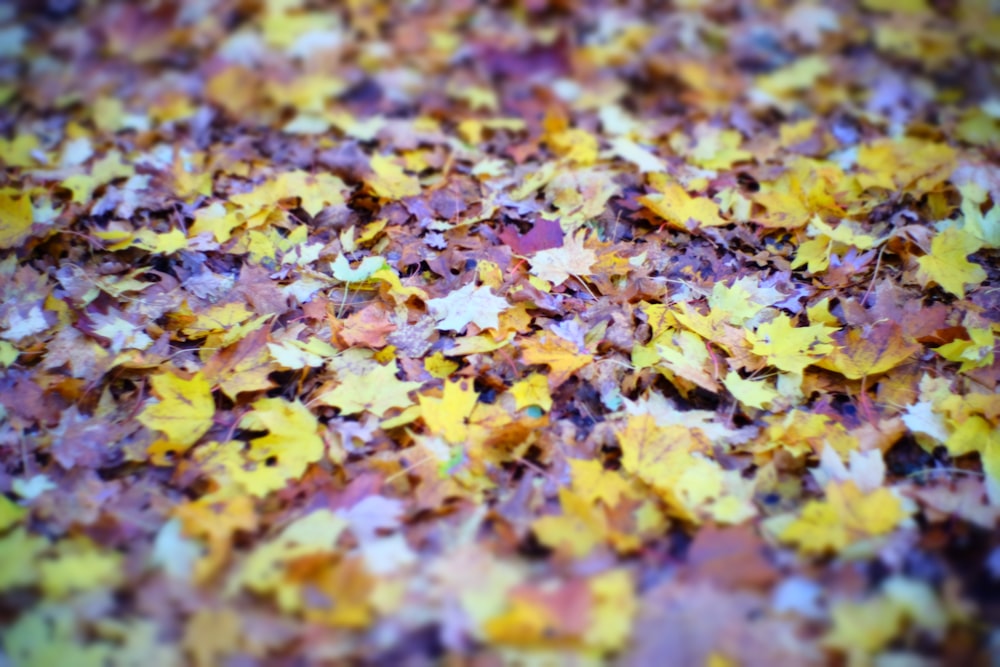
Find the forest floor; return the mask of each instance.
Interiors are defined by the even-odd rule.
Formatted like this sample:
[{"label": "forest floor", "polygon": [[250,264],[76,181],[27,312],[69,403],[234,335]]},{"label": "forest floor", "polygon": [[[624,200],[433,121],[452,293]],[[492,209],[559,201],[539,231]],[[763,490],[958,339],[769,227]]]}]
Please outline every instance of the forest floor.
[{"label": "forest floor", "polygon": [[47,1],[0,4],[0,628],[0,665],[388,665],[986,665],[1000,656],[1000,280],[1000,20],[987,0],[795,3],[679,0],[654,12],[638,2],[343,2],[328,10],[303,0]]}]

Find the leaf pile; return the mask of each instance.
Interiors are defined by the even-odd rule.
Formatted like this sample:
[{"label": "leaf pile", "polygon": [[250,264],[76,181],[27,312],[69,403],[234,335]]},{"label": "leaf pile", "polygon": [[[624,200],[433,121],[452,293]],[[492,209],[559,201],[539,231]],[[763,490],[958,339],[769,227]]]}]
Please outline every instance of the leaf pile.
[{"label": "leaf pile", "polygon": [[1000,246],[1000,21],[986,0],[806,4],[678,1],[667,11],[611,2],[409,3],[344,2],[329,10],[302,0],[107,3],[78,1],[0,6],[0,150],[5,179],[0,191],[0,597],[4,652],[15,665],[233,664],[427,664],[483,658],[483,664],[770,665],[986,662],[1000,616],[1000,398],[998,250]]}]

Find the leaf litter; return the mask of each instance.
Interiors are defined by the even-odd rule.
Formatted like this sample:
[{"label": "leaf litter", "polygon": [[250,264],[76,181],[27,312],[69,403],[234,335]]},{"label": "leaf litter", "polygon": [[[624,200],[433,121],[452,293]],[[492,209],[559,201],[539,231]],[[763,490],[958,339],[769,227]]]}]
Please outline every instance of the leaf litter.
[{"label": "leaf litter", "polygon": [[657,11],[631,2],[415,3],[210,2],[24,3],[0,7],[0,322],[0,616],[4,654],[11,664],[576,664],[984,664],[995,661],[1000,619],[1000,397],[998,251],[1000,244],[1000,90],[995,74],[1000,20],[988,2],[678,3]]}]

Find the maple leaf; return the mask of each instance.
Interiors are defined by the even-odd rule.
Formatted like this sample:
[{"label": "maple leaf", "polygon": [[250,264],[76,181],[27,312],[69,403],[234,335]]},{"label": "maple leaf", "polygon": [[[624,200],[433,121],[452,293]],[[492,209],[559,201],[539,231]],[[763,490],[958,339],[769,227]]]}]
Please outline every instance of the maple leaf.
[{"label": "maple leaf", "polygon": [[848,480],[842,483],[829,483],[826,488],[826,500],[810,500],[802,510],[801,515],[783,528],[779,535],[781,540],[796,544],[806,554],[820,554],[830,551],[840,551],[860,541],[884,535],[896,529],[912,512],[900,497],[887,488],[881,487],[867,494],[861,491],[853,481]]},{"label": "maple leaf", "polygon": [[559,488],[559,499],[564,514],[546,516],[536,519],[532,524],[532,530],[543,544],[562,550],[575,557],[582,557],[587,555],[599,544],[608,538],[608,528],[606,519],[600,509],[593,506],[567,488]]},{"label": "maple leaf", "polygon": [[580,350],[577,344],[562,337],[548,332],[544,332],[538,336],[522,339],[519,343],[522,353],[522,358],[526,364],[539,364],[548,365],[552,371],[549,377],[550,386],[554,387],[560,385],[575,371],[593,362],[593,356]]},{"label": "maple leaf", "polygon": [[452,291],[447,296],[428,300],[427,305],[432,316],[438,321],[437,328],[443,330],[462,332],[470,322],[481,329],[497,329],[499,325],[499,314],[510,307],[506,299],[494,295],[488,287],[482,286],[477,287],[471,282],[461,288]]},{"label": "maple leaf", "polygon": [[381,365],[362,375],[350,373],[341,375],[339,384],[333,389],[318,396],[314,401],[339,409],[343,415],[355,414],[366,411],[380,417],[393,408],[404,408],[414,404],[408,394],[422,386],[420,382],[401,381],[396,378],[397,366],[394,362],[386,365]]},{"label": "maple leaf", "polygon": [[552,409],[553,400],[550,394],[548,380],[545,375],[534,373],[515,383],[510,390],[515,399],[515,409],[520,410],[532,406],[537,406],[544,411],[548,411]]},{"label": "maple leaf", "polygon": [[368,177],[367,182],[369,186],[377,196],[387,199],[395,200],[418,195],[420,191],[420,185],[417,179],[406,174],[402,168],[391,157],[378,154],[371,156],[370,166],[374,172],[373,176]]},{"label": "maple leaf", "polygon": [[286,580],[286,569],[298,559],[312,555],[332,553],[340,535],[349,525],[347,521],[327,508],[321,508],[307,514],[287,525],[279,535],[256,548],[250,555],[228,585],[230,591],[234,592],[243,587],[256,592],[276,595],[278,603],[282,608],[291,609],[297,608],[302,604],[298,588]]},{"label": "maple leaf", "polygon": [[455,444],[463,442],[467,437],[469,430],[468,420],[477,401],[478,395],[469,379],[445,382],[441,399],[423,394],[418,395],[422,418],[432,433],[439,434],[450,443]]},{"label": "maple leaf", "polygon": [[175,448],[183,452],[192,445],[211,428],[215,411],[215,404],[211,394],[211,387],[205,376],[200,372],[187,379],[173,373],[164,373],[153,375],[150,379],[153,391],[159,400],[146,406],[136,419],[149,428],[160,431],[167,436],[167,442],[162,444],[165,449]]},{"label": "maple leaf", "polygon": [[986,280],[987,274],[982,267],[967,260],[967,256],[979,250],[981,242],[968,232],[956,227],[949,227],[935,236],[931,243],[931,252],[917,259],[920,268],[918,275],[924,285],[933,281],[949,292],[964,299],[966,285],[977,285]]},{"label": "maple leaf", "polygon": [[855,380],[885,372],[901,364],[923,349],[921,345],[903,335],[901,326],[893,321],[881,321],[862,327],[852,327],[832,334],[832,340],[837,346],[824,358],[817,361],[816,366],[840,373],[849,379]]},{"label": "maple leaf", "polygon": [[775,319],[761,325],[753,332],[747,332],[747,338],[752,345],[754,353],[766,358],[769,364],[789,373],[801,374],[805,368],[829,353],[834,349],[831,336],[837,329],[821,325],[816,325],[805,327],[796,327],[788,315],[781,313]]},{"label": "maple leaf", "polygon": [[499,233],[499,237],[518,255],[527,255],[543,250],[562,247],[564,238],[564,233],[558,221],[543,218],[535,222],[526,234],[519,234],[516,225],[506,225],[503,230]]},{"label": "maple leaf", "polygon": [[357,268],[351,268],[349,263],[344,255],[338,255],[330,265],[331,272],[334,278],[343,282],[350,283],[356,283],[368,281],[380,270],[387,267],[387,263],[383,257],[373,256],[369,256],[362,259]]},{"label": "maple leaf", "polygon": [[274,384],[269,375],[277,369],[266,346],[268,334],[266,329],[258,328],[236,342],[224,348],[209,358],[203,369],[203,373],[213,385],[217,386],[231,399],[235,400],[240,393],[271,389]]},{"label": "maple leaf", "polygon": [[724,387],[741,403],[749,407],[760,409],[766,408],[781,395],[767,380],[760,380],[744,379],[736,372],[729,372],[723,380]]},{"label": "maple leaf", "polygon": [[991,501],[995,503],[1000,499],[1000,429],[979,415],[971,415],[964,419],[948,437],[945,444],[950,454],[957,456],[972,452],[979,452],[983,470],[986,475],[986,488]]},{"label": "maple leaf", "polygon": [[270,470],[273,485],[301,477],[309,464],[319,461],[324,454],[324,443],[319,434],[320,425],[316,417],[301,402],[275,398],[260,398],[252,404],[251,409],[240,422],[241,427],[252,430],[267,431],[267,435],[252,440],[247,455],[251,461]]},{"label": "maple leaf", "polygon": [[994,350],[996,346],[996,339],[991,329],[986,327],[967,329],[970,340],[957,339],[939,347],[935,351],[948,361],[961,362],[960,372],[966,372],[972,369],[986,367],[992,365],[994,361]]},{"label": "maple leaf", "polygon": [[575,235],[566,238],[561,247],[538,251],[531,259],[531,272],[535,275],[556,285],[560,285],[572,276],[581,276],[590,275],[593,266],[597,261],[597,254],[592,250],[583,246],[585,230],[579,230]]},{"label": "maple leaf", "polygon": [[348,346],[363,345],[374,348],[386,347],[387,342],[387,336],[397,329],[396,325],[389,320],[389,313],[384,305],[378,303],[374,303],[353,314],[344,320],[344,327],[337,334]]},{"label": "maple leaf", "polygon": [[605,469],[599,461],[583,459],[570,459],[569,464],[571,469],[573,489],[576,494],[588,502],[592,503],[599,500],[609,507],[614,507],[623,498],[635,497],[639,491],[617,471]]},{"label": "maple leaf", "polygon": [[0,191],[0,248],[4,249],[17,247],[25,239],[29,236],[33,222],[33,214],[31,200],[26,194],[20,194],[8,187]]},{"label": "maple leaf", "polygon": [[661,178],[656,184],[660,192],[639,197],[638,201],[674,227],[683,231],[691,231],[700,227],[726,226],[729,222],[720,216],[718,205],[708,197],[690,196],[679,183]]}]

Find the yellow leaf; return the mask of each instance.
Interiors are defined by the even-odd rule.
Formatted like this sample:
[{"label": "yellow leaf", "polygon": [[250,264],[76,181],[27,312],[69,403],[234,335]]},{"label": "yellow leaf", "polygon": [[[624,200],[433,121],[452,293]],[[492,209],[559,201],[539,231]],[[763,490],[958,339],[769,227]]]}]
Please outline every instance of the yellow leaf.
[{"label": "yellow leaf", "polygon": [[959,370],[963,372],[992,365],[994,361],[994,350],[996,346],[996,339],[989,327],[967,329],[971,340],[957,339],[934,350],[946,360],[963,363]]},{"label": "yellow leaf", "polygon": [[759,77],[756,82],[758,87],[764,91],[773,95],[781,96],[805,90],[815,85],[817,80],[830,72],[831,67],[828,59],[820,55],[810,55],[799,59],[784,67]]},{"label": "yellow leaf", "polygon": [[406,408],[414,403],[409,394],[423,384],[419,382],[400,381],[396,376],[396,362],[383,366],[379,366],[364,374],[345,374],[340,377],[340,382],[334,389],[319,396],[316,401],[325,405],[338,408],[342,415],[356,414],[366,411],[381,418],[390,408]]},{"label": "yellow leaf", "polygon": [[390,157],[376,154],[371,157],[370,165],[375,174],[367,178],[368,185],[377,196],[386,199],[395,200],[418,195],[421,190],[419,182],[416,178],[406,174],[402,168]]},{"label": "yellow leaf", "polygon": [[132,241],[133,245],[153,253],[172,254],[187,247],[188,239],[181,230],[174,228],[167,232],[163,233],[156,233],[147,229],[143,229],[135,234]]},{"label": "yellow leaf", "polygon": [[[625,427],[616,434],[622,453],[622,467],[654,488],[671,508],[684,519],[691,520],[695,518],[691,507],[677,487],[677,483],[690,468],[699,466],[703,460],[691,456],[692,452],[709,450],[710,443],[701,431],[678,425],[659,426],[651,415],[634,415],[629,417]],[[689,487],[686,491],[697,490]]]},{"label": "yellow leaf", "polygon": [[130,165],[126,165],[121,159],[121,154],[116,151],[112,151],[92,164],[86,173],[75,174],[67,178],[62,182],[62,186],[72,191],[73,195],[72,201],[76,203],[89,203],[93,196],[94,191],[100,186],[119,178],[133,176],[134,168]]},{"label": "yellow leaf", "polygon": [[446,358],[441,352],[437,352],[425,358],[424,362],[425,370],[433,377],[440,379],[444,379],[450,376],[454,371],[458,369],[459,364]]},{"label": "yellow leaf", "polygon": [[676,228],[685,231],[691,231],[700,227],[726,226],[729,222],[720,216],[718,205],[709,198],[689,195],[679,183],[664,178],[659,185],[660,192],[639,197],[638,201]]},{"label": "yellow leaf", "polygon": [[859,541],[887,534],[896,528],[909,515],[900,498],[887,488],[881,487],[868,494],[863,494],[852,480],[841,484],[831,483],[826,486],[826,500],[810,500],[802,510],[801,515],[782,530],[779,536],[782,541],[797,544],[802,552],[809,554],[820,554],[839,551]]},{"label": "yellow leaf", "polygon": [[691,162],[703,168],[715,170],[731,168],[734,163],[749,160],[754,156],[751,152],[739,148],[742,142],[742,134],[737,130],[722,130],[718,128],[703,125],[697,127],[695,131],[697,142],[687,156]]},{"label": "yellow leaf", "polygon": [[738,373],[730,371],[723,381],[724,386],[742,404],[752,408],[763,409],[781,395],[768,380],[755,380],[742,378]]},{"label": "yellow leaf", "polygon": [[917,259],[920,269],[917,275],[924,285],[933,281],[949,292],[964,299],[966,285],[978,285],[988,278],[982,267],[967,260],[967,256],[980,249],[982,243],[972,235],[964,230],[952,226],[940,233],[931,241],[931,253]]},{"label": "yellow leaf", "polygon": [[910,137],[891,139],[882,139],[861,146],[858,151],[857,162],[860,171],[856,178],[861,189],[873,187],[888,189],[904,189],[915,194],[923,194],[937,187],[950,177],[956,163],[956,151],[948,145]]},{"label": "yellow leaf", "polygon": [[609,507],[615,507],[623,497],[632,497],[636,496],[636,490],[630,482],[625,479],[619,471],[605,469],[599,461],[588,459],[569,459],[574,492],[589,503],[599,500]]},{"label": "yellow leaf", "polygon": [[42,561],[39,567],[41,586],[46,595],[52,598],[62,598],[72,593],[100,588],[112,588],[124,578],[122,554],[114,551],[102,551],[88,540],[82,538],[76,541],[59,543],[60,555],[59,559]]},{"label": "yellow leaf", "polygon": [[172,373],[165,373],[152,376],[150,380],[153,391],[159,400],[146,406],[138,416],[138,420],[149,428],[163,432],[168,438],[168,445],[183,452],[197,441],[212,426],[215,406],[211,393],[211,385],[200,371],[188,380]]},{"label": "yellow leaf", "polygon": [[553,402],[549,391],[548,380],[543,374],[533,373],[526,378],[515,383],[510,390],[515,399],[515,409],[520,410],[532,405],[537,406],[546,412],[550,410]]},{"label": "yellow leaf", "polygon": [[325,507],[309,513],[286,526],[280,535],[258,547],[251,553],[229,585],[230,593],[241,587],[258,593],[275,594],[280,607],[286,610],[299,609],[302,603],[300,589],[286,580],[286,569],[296,560],[307,556],[332,553],[341,534],[349,526],[348,521]]},{"label": "yellow leaf", "polygon": [[229,211],[222,202],[214,202],[208,206],[197,210],[194,215],[194,221],[188,231],[189,238],[194,238],[202,234],[211,233],[219,244],[229,240],[234,229],[245,223],[245,217],[238,210]]},{"label": "yellow leaf", "polygon": [[33,134],[22,133],[9,140],[0,136],[0,156],[5,167],[34,167],[38,161],[34,155],[39,149],[39,139]]},{"label": "yellow leaf", "polygon": [[324,455],[324,442],[319,434],[320,424],[307,407],[298,401],[290,402],[278,397],[258,399],[252,406],[252,410],[240,423],[242,428],[268,431],[267,435],[252,440],[247,456],[259,466],[270,468],[277,478],[285,482],[302,476],[309,464],[319,461]]},{"label": "yellow leaf", "polygon": [[607,520],[601,510],[563,486],[558,491],[563,514],[546,516],[536,519],[532,524],[532,529],[539,541],[550,547],[564,552],[576,558],[581,558],[587,555],[599,544],[605,541],[608,536]]},{"label": "yellow leaf", "polygon": [[0,538],[0,591],[4,592],[16,587],[30,585],[36,582],[39,575],[38,568],[39,559],[49,546],[48,540],[43,537],[34,535],[28,532],[23,526],[19,526],[11,532]]},{"label": "yellow leaf", "polygon": [[20,195],[12,189],[5,189],[0,192],[0,248],[6,249],[16,247],[29,236],[33,222],[33,212],[30,198],[25,194]]},{"label": "yellow leaf", "polygon": [[555,387],[561,384],[575,371],[589,364],[593,361],[592,355],[580,351],[577,344],[551,333],[543,332],[540,336],[521,339],[520,344],[522,352],[522,358],[526,364],[537,364],[548,365],[552,371],[549,377],[550,386]]},{"label": "yellow leaf", "polygon": [[885,372],[901,364],[923,349],[921,345],[903,336],[901,327],[894,321],[881,321],[864,327],[852,327],[843,332],[834,333],[834,341],[839,345],[828,356],[816,362],[817,366],[839,373],[849,379],[855,380]]},{"label": "yellow leaf", "polygon": [[715,375],[716,369],[709,351],[704,342],[697,334],[686,330],[672,331],[668,330],[652,342],[658,354],[657,366],[660,370],[667,369],[670,373],[712,392],[718,392],[718,383]]},{"label": "yellow leaf", "polygon": [[635,585],[628,570],[624,569],[612,569],[593,577],[587,582],[593,599],[591,611],[591,622],[584,639],[586,644],[605,651],[622,649],[633,631],[633,621],[639,607],[635,594]]},{"label": "yellow leaf", "polygon": [[478,399],[478,393],[474,390],[472,380],[464,378],[444,383],[442,398],[435,398],[421,394],[418,397],[424,421],[431,433],[440,435],[451,444],[458,444],[466,439],[469,429],[468,420]]},{"label": "yellow leaf", "polygon": [[840,601],[831,607],[832,627],[823,640],[823,644],[849,654],[862,656],[862,660],[852,661],[851,664],[863,664],[869,660],[871,656],[887,646],[902,630],[904,619],[898,607],[885,597],[879,596],[862,602]]},{"label": "yellow leaf", "polygon": [[0,495],[0,531],[4,531],[11,526],[17,524],[26,515],[27,510],[21,507],[5,496]]},{"label": "yellow leaf", "polygon": [[820,325],[796,327],[789,316],[782,313],[773,320],[759,326],[756,331],[747,333],[747,338],[753,346],[752,353],[765,357],[770,365],[790,373],[801,374],[804,369],[833,350],[831,335],[836,329]]},{"label": "yellow leaf", "polygon": [[807,410],[798,409],[772,418],[767,430],[767,448],[781,448],[793,456],[800,457],[810,454],[819,455],[828,444],[845,460],[851,452],[860,446],[857,437],[849,433],[843,425],[828,416]]}]

